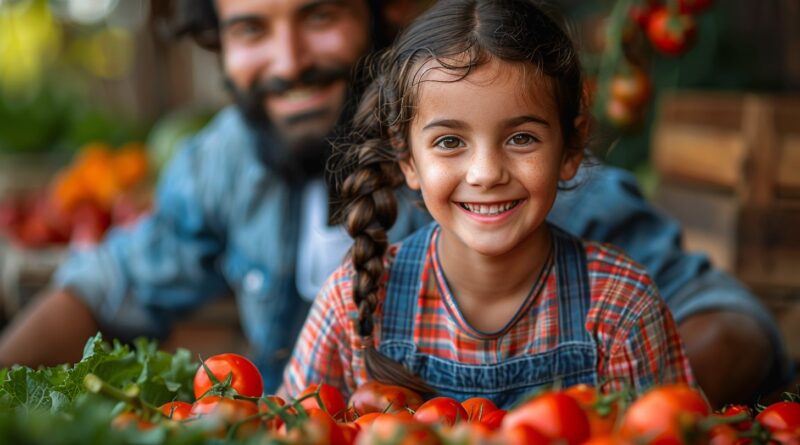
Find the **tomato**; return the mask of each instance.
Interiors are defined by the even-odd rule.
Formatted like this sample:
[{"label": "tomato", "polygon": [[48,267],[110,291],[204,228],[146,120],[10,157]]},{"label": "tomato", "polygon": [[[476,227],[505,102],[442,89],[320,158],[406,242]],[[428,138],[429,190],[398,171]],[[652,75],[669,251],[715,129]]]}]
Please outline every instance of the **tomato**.
[{"label": "tomato", "polygon": [[708,434],[709,439],[708,442],[709,445],[738,445],[740,440],[737,431],[731,425],[721,424],[712,427]]},{"label": "tomato", "polygon": [[134,427],[140,431],[146,431],[155,427],[155,424],[151,422],[143,420],[140,416],[132,412],[129,411],[121,413],[114,418],[111,423],[112,428],[119,430],[123,430]]},{"label": "tomato", "polygon": [[231,352],[210,357],[204,361],[205,366],[200,366],[194,377],[194,390],[195,398],[199,399],[214,387],[214,383],[209,377],[205,367],[207,367],[220,383],[224,383],[230,375],[231,379],[230,386],[237,394],[250,397],[260,397],[263,392],[263,382],[261,374],[253,363],[243,356]]},{"label": "tomato", "polygon": [[343,440],[343,444],[350,445],[354,444],[360,432],[361,428],[358,424],[352,423],[343,423],[338,424]]},{"label": "tomato", "polygon": [[482,423],[482,420],[490,413],[498,410],[498,408],[491,400],[480,397],[474,397],[466,400],[461,403],[468,415],[468,421],[475,423]]},{"label": "tomato", "polygon": [[607,435],[593,436],[581,445],[633,445],[633,443],[618,435],[614,434],[605,434]]},{"label": "tomato", "polygon": [[194,402],[191,412],[192,416],[198,416],[202,418],[197,423],[210,434],[217,437],[224,437],[232,426],[248,418],[253,417],[252,419],[240,425],[235,433],[235,437],[240,438],[251,436],[260,428],[260,419],[255,417],[258,413],[258,408],[256,404],[250,401],[227,398],[212,395],[204,397]]},{"label": "tomato", "polygon": [[[278,407],[278,408],[286,406],[286,401],[281,397],[274,395],[270,395],[258,400],[258,409],[261,414],[275,413],[274,407]],[[274,414],[274,417],[270,418],[266,416],[262,418],[267,429],[273,431],[277,430],[284,422],[280,415]],[[288,408],[286,412],[295,416],[297,411],[293,408]],[[273,403],[267,403],[265,399],[266,399]]]},{"label": "tomato", "polygon": [[694,42],[696,35],[696,25],[694,20],[691,15],[685,14],[672,14],[666,7],[661,7],[652,13],[648,22],[646,32],[653,46],[662,53],[675,56],[680,55],[686,52]]},{"label": "tomato", "polygon": [[752,413],[749,407],[742,405],[728,405],[723,408],[721,413],[717,414],[717,416],[724,417],[730,417],[746,415],[747,419],[731,425],[734,429],[741,431],[749,431],[752,426]]},{"label": "tomato", "polygon": [[529,425],[553,440],[564,441],[571,445],[582,443],[589,437],[590,431],[589,420],[577,401],[562,392],[546,392],[512,410],[505,416],[502,426],[504,431],[519,425]]},{"label": "tomato", "polygon": [[466,411],[459,402],[454,399],[446,397],[435,397],[422,404],[414,414],[414,419],[420,422],[428,424],[440,424],[452,426],[457,423],[468,419],[468,415]]},{"label": "tomato", "polygon": [[497,410],[493,411],[488,414],[484,416],[480,423],[492,430],[497,430],[501,427],[503,420],[507,413],[507,411],[502,409]]},{"label": "tomato", "polygon": [[706,10],[712,6],[714,0],[679,0],[679,8],[680,12],[686,14],[690,14],[702,12]]},{"label": "tomato", "polygon": [[[318,385],[314,384],[310,385],[301,393],[299,398],[312,394],[318,391],[318,394],[305,399],[301,402],[301,406],[307,410],[313,408],[322,409],[333,417],[338,419],[343,418],[346,412],[346,403],[344,397],[339,389],[329,384],[322,383]],[[320,407],[320,400],[322,404]]]},{"label": "tomato", "polygon": [[602,397],[594,387],[586,384],[578,384],[566,389],[564,393],[576,400],[587,415],[589,423],[591,437],[600,436],[611,434],[617,418],[618,409],[618,405],[615,401],[598,406],[598,398]]},{"label": "tomato", "polygon": [[642,117],[642,111],[615,99],[612,95],[606,104],[606,118],[609,123],[620,130],[626,131],[636,128],[641,123]]},{"label": "tomato", "polygon": [[342,430],[332,417],[324,411],[318,408],[308,408],[306,411],[308,418],[301,422],[294,428],[288,431],[285,435],[288,443],[292,443],[310,445],[345,445],[348,443]]},{"label": "tomato", "polygon": [[493,440],[494,434],[490,429],[480,423],[466,422],[462,422],[450,427],[446,427],[439,430],[444,442],[449,444],[470,445],[484,445],[497,442]]},{"label": "tomato", "polygon": [[772,404],[768,406],[756,416],[756,421],[773,433],[778,432],[788,432],[796,434],[800,434],[800,403],[783,401]]},{"label": "tomato", "polygon": [[173,420],[184,420],[191,417],[192,404],[187,402],[179,401],[173,401],[164,404],[159,408],[163,415]]},{"label": "tomato", "polygon": [[431,427],[427,424],[415,421],[411,418],[392,414],[379,414],[370,425],[361,431],[356,441],[356,445],[372,445],[376,444],[387,445],[439,445],[440,441],[438,437]]},{"label": "tomato", "polygon": [[357,414],[361,415],[373,412],[396,412],[408,409],[415,410],[423,403],[422,397],[415,392],[401,386],[389,385],[374,381],[370,381],[359,386],[351,396],[349,400],[349,406],[353,408]]},{"label": "tomato", "polygon": [[546,445],[553,442],[549,436],[544,434],[532,426],[525,424],[517,424],[517,425],[503,430],[502,433],[503,443],[510,445]]},{"label": "tomato", "polygon": [[626,438],[646,438],[654,443],[682,443],[684,432],[695,425],[698,420],[706,417],[710,414],[710,410],[705,400],[701,394],[687,385],[681,384],[674,384],[658,387],[650,390],[629,406],[622,420],[620,431]]},{"label": "tomato", "polygon": [[650,80],[646,72],[640,68],[636,67],[631,67],[625,72],[614,75],[611,80],[611,96],[616,100],[635,108],[643,106],[649,100],[651,91],[651,85]]},{"label": "tomato", "polygon": [[648,0],[643,4],[634,4],[630,6],[629,14],[632,20],[643,29],[646,29],[648,22],[653,11],[658,8],[658,3],[652,0]]}]

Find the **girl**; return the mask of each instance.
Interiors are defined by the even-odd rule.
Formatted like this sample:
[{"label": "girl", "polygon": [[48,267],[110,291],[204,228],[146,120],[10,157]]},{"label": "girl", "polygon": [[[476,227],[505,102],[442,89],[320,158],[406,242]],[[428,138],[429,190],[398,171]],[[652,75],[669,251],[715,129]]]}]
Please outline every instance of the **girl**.
[{"label": "girl", "polygon": [[[381,58],[355,118],[351,140],[342,153],[346,173],[340,191],[347,204],[344,222],[354,241],[349,260],[328,280],[313,306],[285,374],[284,389],[293,397],[309,384],[323,382],[335,385],[348,394],[369,378],[460,399],[481,395],[506,408],[540,386],[608,383],[612,389],[627,383],[640,391],[657,383],[694,382],[672,318],[644,270],[614,248],[576,239],[545,221],[561,181],[572,179],[581,162],[587,120],[580,115],[582,83],[578,56],[568,36],[530,0],[442,0],[415,22]],[[434,223],[387,250],[386,233],[396,217],[394,189],[404,181],[412,189],[420,190]]]}]

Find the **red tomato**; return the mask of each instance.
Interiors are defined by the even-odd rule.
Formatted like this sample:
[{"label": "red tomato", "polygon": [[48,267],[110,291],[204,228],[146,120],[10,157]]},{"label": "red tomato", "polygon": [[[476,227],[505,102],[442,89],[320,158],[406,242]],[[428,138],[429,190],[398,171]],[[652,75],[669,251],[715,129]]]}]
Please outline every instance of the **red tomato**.
[{"label": "red tomato", "polygon": [[593,436],[581,445],[633,445],[631,442],[620,436],[615,434],[606,434],[608,435]]},{"label": "red tomato", "polygon": [[493,411],[483,417],[480,423],[487,427],[491,430],[497,430],[501,427],[503,420],[507,413],[507,411],[502,409],[497,410]]},{"label": "red tomato", "polygon": [[[258,400],[258,409],[260,414],[275,413],[273,406],[283,407],[287,404],[284,399],[276,395],[272,395]],[[282,418],[276,414],[272,418],[262,417],[263,420],[267,429],[273,431],[279,429],[284,422]],[[286,412],[295,415],[297,411],[293,408],[288,408]],[[264,400],[267,399],[272,403],[272,406]]]},{"label": "red tomato", "polygon": [[696,25],[694,20],[691,15],[685,14],[674,15],[666,7],[661,7],[653,12],[650,17],[647,27],[647,34],[651,42],[656,49],[665,54],[675,56],[680,55],[686,52],[694,42],[696,35]]},{"label": "red tomato", "polygon": [[723,424],[712,427],[708,434],[708,445],[738,445],[740,440],[737,431],[730,425]]},{"label": "red tomato", "polygon": [[590,436],[593,437],[611,434],[617,418],[618,408],[618,404],[613,402],[608,406],[601,407],[597,406],[599,394],[597,389],[592,386],[585,384],[578,384],[566,389],[564,393],[576,400],[587,415],[590,427]]},{"label": "red tomato", "polygon": [[[346,403],[344,397],[339,389],[329,384],[322,383],[318,385],[314,384],[310,385],[300,394],[300,398],[316,392],[319,387],[318,396],[312,396],[303,400],[300,405],[307,410],[313,408],[322,409],[333,417],[337,419],[343,418],[346,411]],[[322,406],[319,405],[321,400]]]},{"label": "red tomato", "polygon": [[144,431],[149,430],[155,427],[153,423],[142,419],[136,414],[132,412],[122,412],[112,420],[111,427],[117,430],[123,430],[134,427],[140,431]]},{"label": "red tomato", "polygon": [[783,401],[772,404],[768,406],[756,416],[756,421],[773,433],[778,432],[788,432],[796,434],[800,434],[800,403]]},{"label": "red tomato", "polygon": [[630,9],[629,14],[632,20],[643,29],[646,29],[648,23],[651,15],[654,10],[658,8],[658,4],[653,1],[648,1],[643,4],[635,4],[631,5]]},{"label": "red tomato", "polygon": [[466,422],[462,422],[450,427],[446,427],[439,430],[444,442],[449,444],[472,445],[485,445],[497,442],[493,440],[494,436],[493,431],[480,423]]},{"label": "red tomato", "polygon": [[445,397],[437,397],[424,402],[415,413],[414,417],[417,421],[428,424],[441,424],[451,426],[462,421],[467,421],[468,415],[466,411],[459,402],[451,398]]},{"label": "red tomato", "polygon": [[438,437],[431,427],[424,423],[418,422],[413,419],[399,415],[389,414],[379,414],[370,425],[361,431],[356,441],[356,445],[372,445],[376,444],[389,445],[439,445],[440,441]]},{"label": "red tomato", "polygon": [[[230,353],[226,353],[210,357],[204,361],[205,365],[216,378],[220,382],[224,383],[228,377],[232,376],[230,387],[240,395],[251,397],[260,397],[263,392],[263,382],[261,374],[253,363],[241,355]],[[198,400],[214,386],[205,368],[201,365],[195,375],[194,382],[194,393]]]},{"label": "red tomato", "polygon": [[650,97],[651,87],[650,79],[645,71],[637,67],[632,67],[626,72],[620,73],[612,77],[611,82],[611,97],[631,107],[635,108],[640,107],[647,103]]},{"label": "red tomato", "polygon": [[717,416],[724,417],[730,417],[746,415],[747,419],[731,425],[734,429],[741,431],[749,431],[752,426],[752,412],[749,407],[742,405],[729,405],[724,407],[721,413],[717,414]]},{"label": "red tomato", "polygon": [[260,419],[255,417],[258,413],[258,408],[256,404],[250,401],[227,398],[216,396],[206,396],[194,403],[191,412],[192,416],[200,416],[199,425],[210,434],[217,437],[224,437],[232,426],[250,417],[254,418],[238,426],[235,437],[240,438],[251,436],[260,428]]},{"label": "red tomato", "polygon": [[468,421],[475,423],[482,423],[482,420],[489,414],[499,409],[491,400],[480,397],[474,397],[466,400],[461,403],[468,415]]},{"label": "red tomato", "polygon": [[522,424],[531,426],[554,441],[564,441],[571,445],[580,444],[588,438],[590,433],[589,420],[577,401],[562,392],[549,392],[542,394],[510,411],[504,418],[502,427],[504,431]]},{"label": "red tomato", "polygon": [[306,410],[308,417],[296,427],[288,431],[285,435],[288,443],[300,443],[308,445],[344,445],[348,444],[341,428],[329,414],[318,408],[309,408]]},{"label": "red tomato", "polygon": [[192,404],[186,402],[180,401],[174,401],[163,404],[160,408],[160,411],[168,418],[175,420],[184,420],[191,417]]},{"label": "red tomato", "polygon": [[375,381],[370,381],[359,386],[351,396],[349,400],[349,406],[353,408],[357,414],[361,415],[373,412],[396,412],[408,409],[415,410],[423,403],[422,397],[415,392],[404,387],[392,385],[388,385]]},{"label": "red tomato", "polygon": [[640,110],[616,99],[612,95],[606,104],[606,118],[610,124],[621,130],[629,130],[637,127],[640,123],[642,118],[642,114]]},{"label": "red tomato", "polygon": [[698,420],[707,417],[711,411],[702,395],[687,385],[679,384],[674,384],[655,388],[646,393],[628,407],[623,418],[620,430],[625,438],[644,438],[655,443],[682,443],[684,430],[695,425]]},{"label": "red tomato", "polygon": [[712,6],[714,0],[679,0],[679,8],[680,12],[686,14],[690,14],[702,12],[706,10]]},{"label": "red tomato", "polygon": [[519,424],[503,430],[501,436],[504,440],[502,442],[508,445],[546,445],[553,442],[550,437],[549,437],[530,425],[524,424]]}]

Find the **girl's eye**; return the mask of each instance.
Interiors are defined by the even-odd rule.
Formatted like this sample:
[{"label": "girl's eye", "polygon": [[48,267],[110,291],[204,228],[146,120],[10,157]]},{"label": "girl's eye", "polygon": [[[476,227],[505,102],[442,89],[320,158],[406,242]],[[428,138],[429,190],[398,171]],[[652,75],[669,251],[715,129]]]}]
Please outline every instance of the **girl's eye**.
[{"label": "girl's eye", "polygon": [[519,133],[512,136],[509,140],[515,145],[527,145],[535,142],[538,140],[530,134],[523,133]]},{"label": "girl's eye", "polygon": [[434,145],[438,147],[443,148],[448,150],[452,150],[463,146],[462,141],[456,137],[452,136],[446,136],[437,140]]}]

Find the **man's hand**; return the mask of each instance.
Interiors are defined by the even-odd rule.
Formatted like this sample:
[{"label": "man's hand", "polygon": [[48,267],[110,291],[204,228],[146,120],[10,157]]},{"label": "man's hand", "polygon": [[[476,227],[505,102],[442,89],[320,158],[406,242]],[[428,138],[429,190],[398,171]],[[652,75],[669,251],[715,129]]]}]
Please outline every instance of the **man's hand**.
[{"label": "man's hand", "polygon": [[87,306],[78,298],[66,291],[57,291],[50,294],[40,296],[13,319],[0,338],[0,366],[6,367],[15,364],[19,364],[34,367],[41,365],[52,366],[64,363],[74,363],[81,359],[83,348],[88,338],[97,332],[98,326]]},{"label": "man's hand", "polygon": [[694,375],[714,408],[719,408],[725,404],[750,401],[768,373],[775,357],[775,353],[767,335],[754,319],[745,314],[731,311],[714,311],[697,314],[684,320],[678,326]]}]

